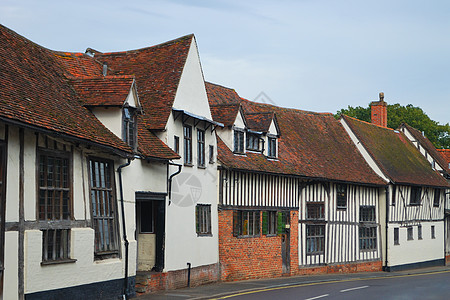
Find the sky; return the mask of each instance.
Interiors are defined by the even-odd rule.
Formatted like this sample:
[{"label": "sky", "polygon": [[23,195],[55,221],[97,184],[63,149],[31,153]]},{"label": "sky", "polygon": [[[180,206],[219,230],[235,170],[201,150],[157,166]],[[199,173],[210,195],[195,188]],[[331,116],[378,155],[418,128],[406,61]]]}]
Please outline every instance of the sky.
[{"label": "sky", "polygon": [[104,52],[137,49],[154,45],[193,33],[197,42],[205,80],[235,89],[241,97],[309,111],[334,113],[343,108],[359,106],[366,107],[372,101],[378,100],[378,92],[384,92],[386,102],[421,107],[430,118],[442,124],[450,123],[450,1],[382,0],[353,1],[349,0],[281,0],[275,1],[175,0],[91,1],[79,0],[0,0],[0,23],[42,46],[54,50],[82,52],[89,47]]}]

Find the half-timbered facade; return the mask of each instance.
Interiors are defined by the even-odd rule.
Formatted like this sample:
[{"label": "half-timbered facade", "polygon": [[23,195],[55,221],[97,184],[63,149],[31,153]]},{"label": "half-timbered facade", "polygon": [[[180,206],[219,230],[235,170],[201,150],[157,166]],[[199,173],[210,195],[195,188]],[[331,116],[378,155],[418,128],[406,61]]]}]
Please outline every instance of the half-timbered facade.
[{"label": "half-timbered facade", "polygon": [[[320,114],[260,104],[241,99],[234,90],[213,84],[206,83],[213,119],[224,124],[224,129],[217,129],[218,143],[219,175],[219,248],[222,280],[229,280],[275,276],[304,273],[313,269],[320,272],[339,270],[379,270],[381,266],[379,208],[380,187],[385,184],[368,166],[347,137],[344,130],[331,114]],[[252,139],[256,134],[260,143],[256,145]],[[331,149],[338,149],[342,152],[337,155]]]},{"label": "half-timbered facade", "polygon": [[382,223],[383,266],[387,270],[393,270],[428,265],[438,265],[444,262],[444,202],[445,197],[443,191],[448,185],[444,178],[432,168],[430,164],[411,142],[403,132],[390,129],[380,125],[367,123],[345,116],[340,120],[350,136],[368,163],[379,176],[390,182],[389,186],[386,191],[387,195],[385,202],[380,202]]},{"label": "half-timbered facade", "polygon": [[[450,150],[446,149],[436,149],[424,134],[407,124],[403,123],[399,128],[418,149],[423,156],[428,160],[432,168],[439,172],[450,184]],[[435,190],[434,192],[436,201],[435,205],[437,205],[438,198],[440,193],[444,194],[444,228],[445,250],[446,262],[450,262],[450,189],[442,189],[441,191]],[[449,153],[447,156],[444,154]]]}]

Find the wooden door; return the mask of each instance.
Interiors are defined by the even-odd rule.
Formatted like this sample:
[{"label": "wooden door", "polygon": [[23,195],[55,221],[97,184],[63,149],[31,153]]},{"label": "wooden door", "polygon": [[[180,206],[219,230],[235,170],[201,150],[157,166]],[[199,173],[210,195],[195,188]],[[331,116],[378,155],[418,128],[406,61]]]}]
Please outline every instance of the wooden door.
[{"label": "wooden door", "polygon": [[290,241],[290,236],[288,232],[281,235],[281,247],[282,267],[282,273],[285,274],[289,274],[290,272]]}]

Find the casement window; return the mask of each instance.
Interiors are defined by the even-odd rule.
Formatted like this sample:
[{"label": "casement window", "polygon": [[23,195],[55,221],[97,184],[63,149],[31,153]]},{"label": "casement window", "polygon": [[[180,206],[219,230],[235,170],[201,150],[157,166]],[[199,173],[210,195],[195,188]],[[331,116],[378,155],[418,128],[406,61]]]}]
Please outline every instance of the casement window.
[{"label": "casement window", "polygon": [[192,165],[192,127],[188,125],[184,125],[183,129],[184,141],[184,163],[187,165]]},{"label": "casement window", "polygon": [[39,173],[38,177],[39,183],[39,220],[62,220],[71,218],[71,174],[69,158],[69,154],[50,150],[39,150],[38,154],[39,158]]},{"label": "casement window", "polygon": [[360,206],[360,215],[359,238],[359,246],[360,250],[368,251],[377,250],[377,228],[376,219],[375,206]]},{"label": "casement window", "polygon": [[413,237],[413,227],[411,226],[407,228],[407,240],[411,240],[415,239]]},{"label": "casement window", "polygon": [[47,230],[42,230],[43,237],[42,258],[43,263],[50,262],[66,260],[70,260],[70,229],[49,229]]},{"label": "casement window", "polygon": [[394,245],[398,245],[400,244],[399,241],[399,228],[394,228]]},{"label": "casement window", "polygon": [[336,184],[336,189],[337,207],[339,209],[346,209],[347,205],[347,185],[345,184]]},{"label": "casement window", "polygon": [[244,131],[237,129],[235,129],[234,132],[234,152],[237,153],[244,153]]},{"label": "casement window", "polygon": [[200,167],[204,167],[205,165],[205,131],[198,129],[197,132],[197,144],[198,166]]},{"label": "casement window", "polygon": [[136,116],[136,109],[128,107],[124,107],[123,110],[123,139],[130,147],[135,148],[136,146],[137,129]]},{"label": "casement window", "polygon": [[174,150],[178,155],[179,153],[179,138],[178,136],[174,136]]},{"label": "casement window", "polygon": [[209,145],[209,163],[211,164],[215,162],[214,147],[213,145]]},{"label": "casement window", "polygon": [[433,224],[431,227],[431,239],[435,239],[436,238],[435,231],[435,227]]},{"label": "casement window", "polygon": [[255,237],[260,236],[260,211],[252,211],[238,210],[233,212],[233,236],[250,237]]},{"label": "casement window", "polygon": [[421,203],[421,188],[419,187],[411,187],[410,200],[410,205],[420,205]]},{"label": "casement window", "polygon": [[114,190],[114,170],[112,161],[96,158],[90,158],[89,162],[90,184],[91,206],[92,220],[95,233],[95,253],[96,258],[111,256],[116,256],[119,251],[119,246],[117,222],[117,205]]},{"label": "casement window", "polygon": [[324,253],[325,243],[325,225],[315,225],[309,224],[307,225],[306,226],[306,254],[309,255],[323,254]]},{"label": "casement window", "polygon": [[196,229],[197,235],[201,236],[202,235],[206,235],[210,236],[212,234],[211,227],[211,205],[200,204],[196,204]]},{"label": "casement window", "polygon": [[256,134],[247,132],[246,139],[246,149],[248,150],[259,151],[259,136]]},{"label": "casement window", "polygon": [[37,154],[39,159],[38,172],[38,184],[39,188],[38,197],[38,220],[51,222],[53,229],[48,229],[49,225],[42,224],[41,230],[42,232],[42,263],[51,262],[66,261],[70,259],[70,227],[58,224],[63,220],[68,220],[72,218],[72,208],[71,199],[72,195],[71,188],[71,171],[70,154],[67,152],[45,149],[39,149]]},{"label": "casement window", "polygon": [[307,203],[306,206],[306,219],[309,220],[324,220],[325,218],[325,211],[324,207],[325,207],[323,203]]},{"label": "casement window", "polygon": [[441,189],[436,188],[435,190],[434,188],[434,197],[433,206],[435,207],[439,207],[440,203],[441,193]]},{"label": "casement window", "polygon": [[422,225],[418,225],[418,239],[421,240],[423,239],[422,232]]},{"label": "casement window", "polygon": [[262,235],[273,235],[282,234],[286,232],[286,224],[289,224],[289,212],[271,211],[262,211]]},{"label": "casement window", "polygon": [[268,157],[274,158],[277,157],[277,139],[274,137],[268,137]]}]

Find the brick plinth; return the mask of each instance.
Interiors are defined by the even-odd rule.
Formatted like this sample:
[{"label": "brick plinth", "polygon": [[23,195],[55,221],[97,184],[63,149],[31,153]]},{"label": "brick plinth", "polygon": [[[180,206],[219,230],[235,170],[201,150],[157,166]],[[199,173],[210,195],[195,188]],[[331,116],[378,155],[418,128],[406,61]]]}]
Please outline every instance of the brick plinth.
[{"label": "brick plinth", "polygon": [[368,272],[373,272],[382,271],[382,261],[371,261],[369,262],[351,263],[335,265],[329,265],[313,267],[299,267],[297,275],[310,275],[314,274],[337,273],[345,273]]},{"label": "brick plinth", "polygon": [[233,210],[219,210],[219,256],[221,269],[220,280],[225,281],[277,277],[284,275],[289,275],[298,268],[298,214],[295,210],[290,212],[290,223],[294,225],[291,226],[290,239],[290,272],[286,274],[282,274],[281,239],[280,235],[272,236],[261,235],[258,237],[237,237],[233,236]]},{"label": "brick plinth", "polygon": [[[138,295],[148,293],[164,290],[169,290],[187,287],[188,279],[188,270],[186,269],[166,272],[139,272],[136,276],[136,291]],[[190,285],[191,287],[209,283],[216,282],[219,280],[219,265],[217,264],[195,267],[191,269]]]}]

